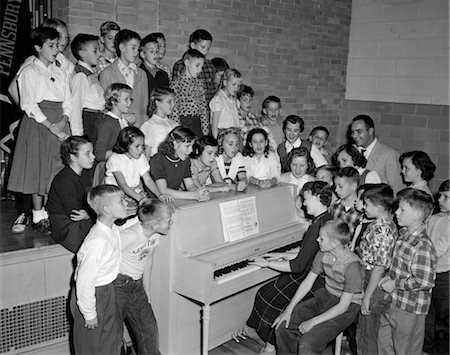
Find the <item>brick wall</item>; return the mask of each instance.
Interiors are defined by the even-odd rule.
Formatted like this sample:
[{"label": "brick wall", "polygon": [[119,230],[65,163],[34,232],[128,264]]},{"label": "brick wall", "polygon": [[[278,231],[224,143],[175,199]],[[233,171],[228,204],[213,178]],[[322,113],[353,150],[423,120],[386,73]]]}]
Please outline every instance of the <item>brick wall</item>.
[{"label": "brick wall", "polygon": [[367,114],[372,117],[375,123],[376,134],[381,141],[397,150],[401,153],[413,150],[422,150],[428,153],[431,159],[437,166],[435,177],[430,184],[432,192],[436,192],[441,182],[449,178],[449,106],[443,105],[409,104],[387,102],[344,100],[340,132],[340,144],[344,144],[347,140],[347,133],[352,118],[359,114]]},{"label": "brick wall", "polygon": [[359,100],[435,104],[449,104],[449,0],[404,0],[400,1],[386,0],[354,0],[353,3],[349,50],[346,99]]},{"label": "brick wall", "polygon": [[255,89],[254,112],[260,112],[261,103],[265,96],[272,94],[279,96],[282,100],[284,115],[300,114],[306,121],[305,138],[314,125],[323,124],[330,128],[332,135],[330,146],[335,146],[339,125],[339,114],[344,96],[351,8],[351,0],[201,0],[152,0],[64,0],[68,2],[67,20],[71,37],[81,32],[97,34],[100,24],[107,20],[117,21],[122,28],[130,28],[144,35],[159,30],[167,36],[167,52],[166,59],[171,65],[186,51],[189,34],[197,28],[205,28],[212,33],[214,40],[209,59],[218,56],[225,58],[231,66],[241,71],[245,81]]}]

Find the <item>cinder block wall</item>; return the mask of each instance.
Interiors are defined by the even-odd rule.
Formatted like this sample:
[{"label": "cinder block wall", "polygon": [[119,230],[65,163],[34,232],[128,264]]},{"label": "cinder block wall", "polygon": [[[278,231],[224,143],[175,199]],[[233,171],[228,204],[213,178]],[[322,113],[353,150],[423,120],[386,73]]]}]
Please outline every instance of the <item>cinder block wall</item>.
[{"label": "cinder block wall", "polygon": [[345,100],[342,114],[340,143],[346,142],[348,130],[353,117],[360,114],[366,114],[372,117],[375,123],[376,135],[386,144],[392,147],[401,153],[414,150],[422,150],[428,153],[430,157],[437,167],[435,177],[430,183],[430,187],[433,192],[437,191],[440,183],[449,177],[449,106],[443,105],[410,104],[386,102]]},{"label": "cinder block wall", "polygon": [[346,98],[341,118],[340,143],[345,143],[348,125],[353,117],[362,113],[369,114],[375,121],[377,134],[380,139],[400,152],[415,150],[422,150],[428,153],[437,166],[436,177],[431,183],[431,191],[436,191],[440,183],[449,177],[449,53],[448,48],[449,4],[447,0],[406,0],[402,1],[382,0],[378,1],[364,0],[354,0],[352,6],[352,14],[347,73]]},{"label": "cinder block wall", "polygon": [[[306,120],[305,138],[314,125],[324,125],[330,128],[332,135],[330,146],[336,147],[339,125],[339,117],[344,97],[351,9],[351,0],[205,0],[152,0],[66,0],[68,4],[67,20],[71,37],[81,32],[97,34],[100,24],[107,20],[117,21],[122,28],[131,28],[142,35],[161,30],[167,37],[167,62],[173,64],[187,48],[188,35],[197,28],[205,28],[212,33],[214,40],[209,59],[218,56],[225,58],[231,66],[241,71],[245,82],[251,85],[256,91],[254,111],[260,113],[263,97],[273,94],[282,98],[283,115],[298,114]],[[58,13],[59,1],[55,1],[55,9]]]}]

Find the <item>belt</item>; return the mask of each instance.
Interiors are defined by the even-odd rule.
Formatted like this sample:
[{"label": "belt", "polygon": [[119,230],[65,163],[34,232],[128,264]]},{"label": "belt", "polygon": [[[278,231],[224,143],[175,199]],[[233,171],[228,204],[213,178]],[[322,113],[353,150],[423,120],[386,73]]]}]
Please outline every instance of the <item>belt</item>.
[{"label": "belt", "polygon": [[102,110],[96,110],[87,108],[83,108],[83,111],[91,113],[95,113],[102,114],[105,112]]}]

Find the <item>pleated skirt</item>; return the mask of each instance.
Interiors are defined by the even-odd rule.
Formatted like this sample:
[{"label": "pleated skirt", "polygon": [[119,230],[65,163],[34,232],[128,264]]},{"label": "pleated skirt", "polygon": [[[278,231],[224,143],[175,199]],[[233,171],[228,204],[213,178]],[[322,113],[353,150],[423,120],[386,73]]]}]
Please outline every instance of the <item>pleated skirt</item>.
[{"label": "pleated skirt", "polygon": [[[11,170],[8,185],[8,190],[28,194],[36,194],[43,195],[48,193],[53,179],[63,166],[60,156],[60,147],[61,143],[56,136],[49,131],[44,125],[37,123],[34,119],[24,115],[21,121],[13,158]],[[51,123],[55,123],[60,121],[63,114],[62,103],[56,102],[43,101],[38,105]],[[69,125],[64,128],[65,133],[70,134]]]}]

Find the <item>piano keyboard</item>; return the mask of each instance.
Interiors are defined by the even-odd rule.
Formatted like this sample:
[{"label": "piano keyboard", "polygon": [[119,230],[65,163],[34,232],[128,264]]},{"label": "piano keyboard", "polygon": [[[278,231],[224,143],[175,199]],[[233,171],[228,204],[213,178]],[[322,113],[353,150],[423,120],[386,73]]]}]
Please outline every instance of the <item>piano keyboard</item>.
[{"label": "piano keyboard", "polygon": [[[256,265],[249,265],[250,260],[248,259],[227,266],[223,268],[219,269],[214,272],[214,278],[217,282],[217,284],[221,284],[258,270],[262,268]],[[284,246],[270,251],[267,253],[280,252],[285,252],[293,249],[299,246],[299,242],[295,242]]]}]

